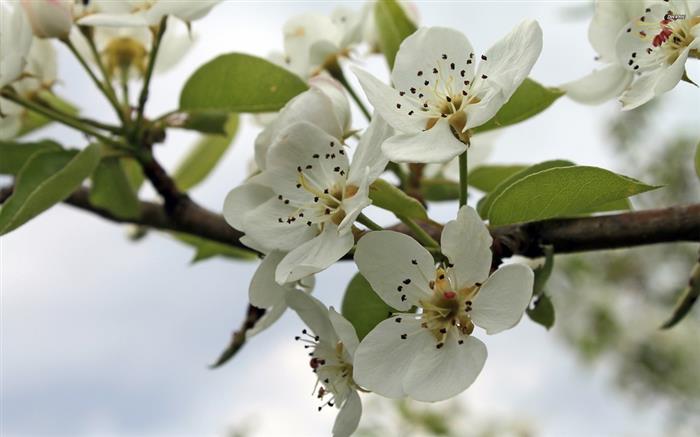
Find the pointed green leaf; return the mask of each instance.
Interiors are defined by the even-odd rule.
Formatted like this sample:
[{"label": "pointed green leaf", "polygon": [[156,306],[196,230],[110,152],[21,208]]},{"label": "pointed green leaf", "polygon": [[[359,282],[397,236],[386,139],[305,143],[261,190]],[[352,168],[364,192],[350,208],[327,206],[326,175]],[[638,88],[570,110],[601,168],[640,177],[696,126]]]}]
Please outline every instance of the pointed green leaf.
[{"label": "pointed green leaf", "polygon": [[180,96],[180,108],[184,110],[207,110],[255,113],[276,111],[282,108],[290,99],[309,88],[302,79],[287,70],[264,59],[240,53],[233,53],[220,56],[202,66],[187,80]]},{"label": "pointed green leaf", "polygon": [[94,171],[100,160],[100,146],[94,143],[78,153],[74,151],[46,151],[34,154],[18,174],[13,193],[4,204],[0,212],[0,236],[17,228],[57,203],[62,201],[81,185],[82,181]]},{"label": "pointed green leaf", "polygon": [[427,213],[421,203],[414,198],[409,196],[401,190],[393,185],[382,179],[378,179],[370,185],[369,196],[374,206],[391,211],[398,216],[403,216],[412,219],[427,219]]},{"label": "pointed green leaf", "polygon": [[700,143],[697,144],[695,155],[695,170],[698,177],[700,178]]},{"label": "pointed green leaf", "polygon": [[44,140],[36,142],[24,143],[10,141],[0,141],[0,174],[16,175],[27,162],[32,155],[39,152],[54,150],[52,151],[62,150],[61,145],[51,140]]},{"label": "pointed green leaf", "polygon": [[458,183],[444,178],[434,178],[430,179],[423,179],[420,186],[422,195],[425,200],[432,201],[446,201],[458,199],[459,197],[460,188]]},{"label": "pointed green leaf", "polygon": [[484,165],[471,170],[468,175],[468,181],[469,185],[483,192],[488,193],[492,191],[501,183],[517,173],[529,167],[525,165]]},{"label": "pointed green leaf", "polygon": [[491,190],[488,195],[483,197],[477,204],[477,210],[481,217],[487,219],[489,211],[494,200],[513,183],[530,175],[550,168],[573,166],[575,163],[564,160],[553,160],[551,161],[547,161],[533,165],[513,174],[504,180]]},{"label": "pointed green leaf", "polygon": [[129,179],[124,169],[120,158],[112,157],[102,159],[92,176],[92,185],[90,191],[89,199],[91,204],[99,208],[105,209],[117,217],[123,219],[134,219],[140,216],[140,205],[139,200]]},{"label": "pointed green leaf", "polygon": [[347,320],[351,322],[357,333],[359,339],[361,340],[379,323],[391,315],[390,314],[397,311],[385,303],[374,291],[366,279],[358,272],[348,285],[341,306],[341,313]]},{"label": "pointed green leaf", "polygon": [[227,245],[214,241],[183,233],[174,233],[173,231],[172,235],[181,242],[193,247],[196,251],[194,256],[191,262],[194,263],[208,259],[217,256],[239,260],[253,260],[257,259],[257,255],[253,252]]},{"label": "pointed green leaf", "polygon": [[416,31],[417,27],[407,16],[405,12],[396,0],[378,0],[375,4],[374,9],[376,30],[378,34],[380,47],[385,56],[390,69],[393,68],[395,57],[401,43],[404,39]]},{"label": "pointed green leaf", "polygon": [[238,127],[239,118],[237,114],[231,114],[225,127],[226,135],[207,135],[201,138],[177,168],[173,174],[173,178],[180,189],[186,191],[201,183],[210,173],[215,167],[228,149],[232,142]]},{"label": "pointed green leaf", "polygon": [[538,114],[546,109],[565,93],[555,88],[551,88],[545,87],[531,79],[526,78],[510,99],[497,113],[491,120],[484,124],[473,129],[474,132],[483,132],[515,124],[530,118]]},{"label": "pointed green leaf", "polygon": [[534,300],[532,307],[527,308],[526,311],[531,320],[543,326],[548,330],[552,327],[555,321],[555,311],[551,300],[547,294],[541,294]]},{"label": "pointed green leaf", "polygon": [[657,188],[601,168],[585,166],[570,166],[553,168],[532,174],[514,183],[504,190],[494,201],[489,210],[488,217],[491,225],[495,226],[576,215],[591,211],[595,207]]},{"label": "pointed green leaf", "polygon": [[201,111],[197,111],[179,112],[167,117],[166,121],[168,126],[178,128],[193,130],[203,133],[211,134],[226,135],[226,125],[230,118],[229,112],[219,111],[210,111],[205,110]]}]

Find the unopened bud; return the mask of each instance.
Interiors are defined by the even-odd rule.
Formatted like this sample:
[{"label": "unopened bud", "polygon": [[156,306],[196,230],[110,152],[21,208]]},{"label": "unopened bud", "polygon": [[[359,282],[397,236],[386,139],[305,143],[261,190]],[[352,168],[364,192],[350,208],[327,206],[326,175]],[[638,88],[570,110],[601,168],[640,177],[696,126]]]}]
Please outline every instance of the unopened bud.
[{"label": "unopened bud", "polygon": [[69,0],[22,0],[21,3],[28,19],[32,27],[34,35],[40,38],[67,38],[73,24],[73,2]]}]

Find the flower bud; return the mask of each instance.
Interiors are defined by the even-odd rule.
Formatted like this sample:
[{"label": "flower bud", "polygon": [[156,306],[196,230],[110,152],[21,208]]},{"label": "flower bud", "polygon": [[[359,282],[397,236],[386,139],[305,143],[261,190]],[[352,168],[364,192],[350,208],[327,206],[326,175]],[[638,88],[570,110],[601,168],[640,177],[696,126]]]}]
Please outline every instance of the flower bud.
[{"label": "flower bud", "polygon": [[69,0],[22,0],[21,3],[28,19],[31,25],[35,36],[41,38],[67,38],[73,24],[73,2]]}]

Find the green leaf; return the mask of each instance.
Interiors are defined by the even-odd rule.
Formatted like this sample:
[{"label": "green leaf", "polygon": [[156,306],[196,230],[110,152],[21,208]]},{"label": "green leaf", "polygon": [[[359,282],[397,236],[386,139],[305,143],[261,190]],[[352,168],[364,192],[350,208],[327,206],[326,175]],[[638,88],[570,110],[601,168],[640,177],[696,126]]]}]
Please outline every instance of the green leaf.
[{"label": "green leaf", "polygon": [[62,150],[61,145],[51,140],[41,140],[43,141],[25,143],[10,141],[0,141],[0,174],[16,175],[26,163],[30,157],[39,152],[52,150],[53,151]]},{"label": "green leaf", "polygon": [[145,179],[145,174],[144,176],[143,170],[139,162],[132,158],[127,157],[123,157],[121,160],[121,164],[127,178],[133,191],[137,195]]},{"label": "green leaf", "polygon": [[110,212],[118,218],[127,219],[134,219],[140,217],[140,205],[139,200],[131,183],[125,171],[120,158],[112,157],[102,159],[92,176],[92,184],[89,197],[90,203],[95,206],[106,210]]},{"label": "green leaf", "polygon": [[473,129],[474,132],[483,132],[507,126],[523,121],[536,115],[548,108],[555,101],[565,93],[555,88],[551,88],[545,87],[531,79],[526,78],[510,99],[497,113],[491,120],[484,124]]},{"label": "green leaf", "polygon": [[230,113],[221,111],[190,111],[188,112],[179,112],[168,117],[167,122],[170,127],[192,130],[204,133],[211,134],[226,135],[226,125],[230,118]]},{"label": "green leaf", "polygon": [[382,179],[378,179],[370,185],[369,196],[374,206],[391,211],[396,215],[403,216],[412,219],[427,219],[428,217],[424,207],[419,201],[414,198],[409,196],[401,190],[393,185]]},{"label": "green leaf", "polygon": [[477,211],[483,219],[487,218],[492,204],[495,200],[501,194],[510,186],[516,182],[530,175],[547,169],[559,167],[573,166],[575,163],[565,160],[554,160],[550,161],[547,161],[533,165],[518,172],[513,174],[504,180],[491,190],[488,195],[483,197],[477,204]]},{"label": "green leaf", "polygon": [[614,201],[598,205],[595,206],[587,210],[582,211],[582,214],[618,211],[627,211],[633,209],[630,201],[627,197],[622,199],[614,200]]},{"label": "green leaf", "polygon": [[[23,115],[20,130],[16,136],[20,137],[43,127],[55,121],[35,112],[26,110]],[[48,91],[43,91],[38,94],[36,98],[45,104],[55,109],[73,116],[77,115],[79,111],[78,108],[69,102]]]},{"label": "green leaf", "polygon": [[512,184],[495,199],[488,213],[490,224],[494,226],[581,214],[590,211],[597,206],[606,204],[657,188],[601,168],[584,166],[570,166],[553,168],[529,175]]},{"label": "green leaf", "polygon": [[501,183],[517,173],[527,168],[527,165],[484,165],[476,168],[469,172],[468,177],[469,185],[483,192],[488,193],[492,191]]},{"label": "green leaf", "polygon": [[695,171],[698,177],[700,178],[700,143],[698,143],[695,154]]},{"label": "green leaf", "polygon": [[229,112],[246,112],[253,113],[277,111],[283,107],[290,99],[309,88],[302,79],[287,70],[264,59],[240,53],[233,53],[220,56],[202,66],[187,80],[180,96],[180,108],[184,110],[211,110]]},{"label": "green leaf", "polygon": [[554,307],[551,300],[547,294],[542,294],[537,297],[533,303],[532,307],[527,308],[526,311],[531,320],[543,326],[548,330],[552,327],[555,321],[555,314]]},{"label": "green leaf", "polygon": [[78,153],[74,151],[46,151],[34,154],[18,174],[13,194],[7,200],[0,211],[0,236],[17,228],[52,206],[68,197],[96,168],[100,159],[100,146],[94,143]]},{"label": "green leaf", "polygon": [[544,288],[551,275],[553,269],[554,259],[553,246],[549,245],[544,246],[545,261],[543,265],[535,269],[534,270],[534,275],[533,296],[538,296],[544,293]]},{"label": "green leaf", "polygon": [[390,314],[398,311],[388,305],[377,295],[368,282],[360,273],[357,273],[350,282],[346,290],[341,306],[341,313],[354,327],[360,340],[361,340],[379,323],[390,316]]},{"label": "green leaf", "polygon": [[253,260],[257,259],[257,255],[253,252],[227,245],[214,241],[198,237],[183,233],[177,233],[173,232],[172,235],[178,240],[194,248],[196,252],[191,262],[194,263],[208,259],[217,256],[239,260]]},{"label": "green leaf", "polygon": [[432,179],[425,179],[421,181],[421,192],[425,200],[432,201],[445,201],[458,199],[460,189],[458,183],[444,178],[434,178]]},{"label": "green leaf", "polygon": [[173,173],[173,178],[180,190],[187,191],[202,182],[210,173],[215,167],[228,149],[232,142],[238,127],[239,119],[238,114],[231,114],[225,127],[226,135],[209,135],[202,137]]},{"label": "green leaf", "polygon": [[380,47],[385,56],[390,69],[393,68],[395,57],[401,43],[404,39],[416,31],[417,27],[407,16],[405,12],[396,0],[380,0],[375,3],[374,9],[376,30],[378,34]]}]

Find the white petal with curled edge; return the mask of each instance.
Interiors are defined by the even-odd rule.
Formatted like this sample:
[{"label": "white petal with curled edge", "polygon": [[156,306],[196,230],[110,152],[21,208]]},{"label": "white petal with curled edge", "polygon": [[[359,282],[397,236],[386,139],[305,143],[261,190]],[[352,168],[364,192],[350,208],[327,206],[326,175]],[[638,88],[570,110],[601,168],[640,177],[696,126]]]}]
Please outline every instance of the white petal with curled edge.
[{"label": "white petal with curled edge", "polygon": [[435,266],[432,255],[410,236],[391,231],[372,231],[361,238],[357,244],[354,259],[360,271],[370,284],[375,292],[389,305],[401,311],[405,311],[418,304],[418,300],[430,295],[429,281],[433,279],[435,274]]},{"label": "white petal with curled edge", "polygon": [[350,358],[349,362],[352,363],[352,359],[359,344],[359,340],[357,336],[356,331],[352,324],[335,310],[332,306],[329,310],[329,317],[335,331],[348,353]]},{"label": "white petal with curled edge", "polygon": [[288,287],[277,284],[275,280],[275,270],[285,254],[279,251],[272,251],[262,260],[251,280],[249,291],[249,299],[251,304],[259,308],[267,308],[285,301],[285,294]]},{"label": "white petal with curled edge", "polygon": [[147,12],[147,20],[153,25],[158,24],[158,22],[163,16],[170,15],[174,16],[186,22],[190,22],[201,18],[207,15],[210,11],[220,0],[175,1],[167,0],[158,0]]},{"label": "white petal with curled edge", "polygon": [[354,390],[352,389],[337,415],[332,432],[333,437],[348,437],[352,435],[357,428],[362,414],[362,404],[359,394]]},{"label": "white petal with curled edge", "polygon": [[601,69],[597,70],[582,78],[575,81],[569,82],[560,86],[562,90],[566,91],[568,97],[581,103],[590,104],[598,104],[619,96],[629,85],[632,81],[634,74],[617,64],[611,64]]},{"label": "white petal with curled edge", "polygon": [[[431,80],[435,77],[445,81],[459,84],[464,80],[471,80],[474,74],[474,61],[467,63],[473,51],[473,47],[465,35],[458,31],[449,28],[439,27],[422,27],[408,37],[402,42],[396,55],[395,62],[391,77],[396,89],[409,93],[410,88],[421,89],[425,87],[424,80]],[[438,69],[437,77],[432,72],[434,67]],[[429,95],[428,91],[423,93]]]},{"label": "white petal with curled edge", "polygon": [[312,330],[315,335],[319,336],[321,341],[327,342],[335,347],[338,339],[329,318],[328,310],[320,301],[307,293],[297,290],[288,290],[286,294],[286,300],[288,307],[294,310],[306,325]]},{"label": "white petal with curled edge", "polygon": [[151,23],[145,12],[140,12],[133,14],[125,14],[99,13],[91,14],[79,19],[77,22],[78,25],[85,26],[112,27],[143,27],[158,23]]},{"label": "white petal with curled edge", "polygon": [[[394,128],[402,132],[420,132],[426,127],[426,120],[421,116],[422,109],[419,103],[401,96],[398,91],[382,82],[369,73],[359,68],[351,67],[351,69],[358,79],[368,99],[375,109],[384,119],[390,125]],[[414,111],[413,117],[408,115],[409,111]]]},{"label": "white petal with curled edge", "polygon": [[491,119],[510,98],[530,72],[542,49],[542,31],[538,23],[532,20],[526,20],[517,25],[514,29],[488,49],[481,59],[470,90],[470,96],[481,99],[480,103],[467,105],[467,122],[465,130],[482,124]]},{"label": "white petal with curled edge", "polygon": [[437,350],[434,338],[432,344],[428,344],[422,349],[416,351],[416,356],[403,380],[404,390],[409,397],[418,401],[433,402],[448,399],[462,392],[472,384],[481,371],[487,358],[487,350],[485,345],[479,340],[472,336],[462,337],[463,344],[459,344],[456,335],[450,332],[443,347]]},{"label": "white petal with curled edge", "polygon": [[354,238],[351,232],[339,233],[337,225],[326,223],[323,230],[320,234],[290,251],[278,265],[275,278],[278,283],[284,283],[298,280],[310,275],[324,270],[337,261],[351,249],[354,242]]},{"label": "white petal with curled edge", "polygon": [[244,217],[254,209],[267,201],[273,197],[274,193],[270,188],[256,184],[244,184],[231,190],[225,199],[223,209],[223,215],[229,225],[238,230],[244,232]]},{"label": "white petal with curled edge", "polygon": [[444,226],[441,237],[441,249],[452,264],[457,281],[457,288],[461,288],[484,282],[488,277],[493,255],[491,251],[492,238],[486,226],[473,208],[466,205],[460,208],[456,219],[449,222]]},{"label": "white petal with curled edge", "polygon": [[267,308],[264,315],[258,320],[253,327],[245,332],[246,339],[249,339],[263,331],[271,326],[283,315],[287,308],[286,302],[282,302],[277,305]]},{"label": "white petal with curled edge", "polygon": [[427,130],[419,132],[395,135],[391,137],[382,144],[382,152],[393,162],[428,163],[446,162],[467,150],[467,146],[455,137],[447,119],[441,118],[434,126]]},{"label": "white petal with curled edge", "polygon": [[373,116],[369,126],[362,135],[352,159],[348,177],[348,182],[357,185],[362,176],[368,166],[369,170],[367,177],[370,181],[374,181],[384,170],[388,162],[388,158],[382,152],[382,143],[393,134],[393,129],[383,120],[379,114],[375,113]]},{"label": "white petal with curled edge", "polygon": [[522,264],[508,264],[498,269],[483,285],[474,299],[472,305],[473,309],[470,315],[473,322],[486,330],[488,334],[494,334],[513,327],[519,322],[532,297],[534,274],[530,267]]},{"label": "white petal with curled edge", "polygon": [[[400,398],[406,395],[404,382],[405,376],[413,364],[416,354],[421,350],[428,348],[435,349],[436,340],[429,331],[421,327],[421,320],[416,318],[415,314],[399,314],[379,323],[361,342],[355,353],[353,378],[359,385],[380,395],[390,398]],[[400,323],[396,322],[397,317],[401,318]],[[407,338],[401,338],[405,333]]]}]

